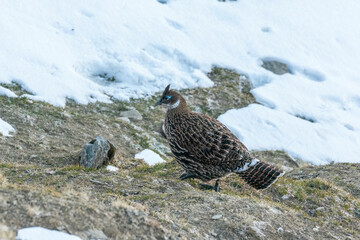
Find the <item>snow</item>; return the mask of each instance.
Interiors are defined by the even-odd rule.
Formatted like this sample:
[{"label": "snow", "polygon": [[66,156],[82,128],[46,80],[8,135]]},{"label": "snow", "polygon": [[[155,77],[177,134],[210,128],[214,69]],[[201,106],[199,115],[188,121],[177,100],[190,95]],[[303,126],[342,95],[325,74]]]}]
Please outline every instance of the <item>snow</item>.
[{"label": "snow", "polygon": [[10,90],[4,87],[0,86],[0,95],[3,95],[9,97],[17,97],[17,95]]},{"label": "snow", "polygon": [[[283,112],[265,107],[258,104],[253,104],[245,108],[229,110],[224,114],[219,117],[219,120],[229,127],[229,128],[249,149],[264,150],[284,150],[293,157],[318,164],[324,164],[332,161],[337,162],[357,162],[360,151],[359,147],[360,135],[353,131],[350,131],[343,126],[335,122],[324,124],[312,123]],[[347,144],[338,144],[340,141]]]},{"label": "snow", "polygon": [[152,166],[156,164],[165,162],[160,156],[160,155],[149,149],[146,149],[135,155],[135,159],[143,159],[148,165]]},{"label": "snow", "polygon": [[[38,101],[45,101],[58,106],[65,106],[67,97],[83,104],[96,101],[110,102],[111,97],[122,100],[147,96],[162,90],[169,83],[175,88],[209,87],[214,84],[206,75],[213,65],[230,68],[249,77],[254,87],[252,92],[256,99],[263,107],[250,107],[237,111],[243,122],[230,121],[228,116],[219,119],[226,118],[230,128],[237,129],[238,135],[250,149],[281,149],[295,156],[315,164],[326,163],[330,161],[356,161],[354,157],[359,151],[360,124],[360,82],[357,72],[360,55],[359,41],[360,37],[360,1],[352,0],[339,1],[335,0],[321,1],[306,0],[302,1],[272,0],[234,1],[225,2],[202,0],[162,1],[150,0],[126,1],[34,1],[5,0],[0,11],[0,83],[17,83],[30,93],[22,96]],[[288,65],[292,73],[278,76],[261,67],[263,59],[275,59]],[[3,85],[0,89],[0,94],[12,97],[17,97]],[[255,118],[278,124],[272,130],[262,121],[251,121]],[[258,129],[256,133],[261,135],[247,134],[252,129]]]},{"label": "snow", "polygon": [[18,232],[16,239],[19,240],[50,240],[48,239],[55,240],[82,240],[79,237],[62,232],[54,230],[50,230],[45,228],[39,227],[29,227],[27,228],[19,229]]},{"label": "snow", "polygon": [[107,165],[106,169],[111,172],[118,172],[119,170],[120,169],[116,167],[111,165]]},{"label": "snow", "polygon": [[4,121],[0,118],[0,134],[4,136],[10,136],[11,131],[12,132],[15,132],[15,130],[11,125]]}]

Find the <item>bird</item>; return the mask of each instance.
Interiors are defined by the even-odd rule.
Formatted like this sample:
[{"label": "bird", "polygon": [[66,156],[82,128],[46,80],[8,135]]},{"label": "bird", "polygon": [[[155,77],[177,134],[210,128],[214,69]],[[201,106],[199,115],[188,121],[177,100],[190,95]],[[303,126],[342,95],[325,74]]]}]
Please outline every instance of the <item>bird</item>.
[{"label": "bird", "polygon": [[200,184],[203,188],[219,191],[219,179],[230,174],[237,174],[248,184],[256,189],[266,189],[285,173],[285,172],[265,162],[260,161],[252,155],[246,147],[226,126],[216,119],[204,114],[196,113],[191,111],[182,95],[176,91],[170,89],[170,85],[168,85],[163,92],[161,98],[156,102],[155,106],[161,105],[167,107],[163,129],[172,153],[185,172],[179,176],[181,180],[192,178],[198,179],[204,182],[216,179],[215,185]]}]

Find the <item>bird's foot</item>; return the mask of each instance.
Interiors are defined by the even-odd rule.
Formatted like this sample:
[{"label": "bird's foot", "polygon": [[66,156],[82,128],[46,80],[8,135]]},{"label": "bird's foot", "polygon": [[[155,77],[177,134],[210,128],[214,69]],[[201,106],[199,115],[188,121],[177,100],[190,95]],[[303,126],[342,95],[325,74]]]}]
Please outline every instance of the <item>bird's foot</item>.
[{"label": "bird's foot", "polygon": [[195,175],[187,173],[188,172],[185,172],[178,177],[180,178],[178,179],[183,180],[191,178],[195,178]]},{"label": "bird's foot", "polygon": [[214,185],[214,186],[206,184],[200,183],[200,187],[206,190],[215,190],[213,191],[218,192],[220,191],[219,180],[216,180],[215,184]]}]

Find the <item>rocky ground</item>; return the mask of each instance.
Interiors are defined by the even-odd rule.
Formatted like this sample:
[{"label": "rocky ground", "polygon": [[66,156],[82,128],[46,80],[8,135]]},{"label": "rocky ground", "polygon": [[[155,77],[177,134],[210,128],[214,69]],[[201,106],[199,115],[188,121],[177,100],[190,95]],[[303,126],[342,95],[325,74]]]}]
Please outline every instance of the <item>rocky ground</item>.
[{"label": "rocky ground", "polygon": [[[17,130],[16,134],[9,138],[0,137],[0,239],[14,239],[17,229],[30,226],[41,226],[74,234],[84,239],[360,239],[360,164],[336,164],[321,166],[311,166],[298,159],[293,159],[281,151],[253,152],[260,158],[285,169],[288,173],[268,189],[261,191],[252,189],[236,176],[231,176],[221,181],[221,192],[214,192],[200,189],[197,180],[180,181],[176,178],[183,172],[172,156],[161,131],[165,110],[152,107],[161,93],[142,99],[134,99],[129,102],[116,101],[112,104],[96,103],[85,105],[79,105],[69,100],[66,108],[58,108],[42,102],[36,102],[23,98],[8,98],[0,95],[0,116]],[[215,117],[232,108],[242,108],[256,101],[250,93],[251,85],[246,78],[226,69],[214,68],[209,76],[216,84],[211,88],[186,89],[181,91],[194,111],[205,113]],[[115,157],[110,164],[120,168],[120,172],[108,172],[104,167],[96,170],[79,167],[78,162],[82,146],[99,135],[112,142],[117,148]],[[134,154],[148,147],[160,154],[167,162],[150,167],[141,161],[133,158]],[[124,111],[137,110],[142,116],[135,116],[128,121],[124,116]],[[18,85],[5,85],[18,94],[25,93]]]}]

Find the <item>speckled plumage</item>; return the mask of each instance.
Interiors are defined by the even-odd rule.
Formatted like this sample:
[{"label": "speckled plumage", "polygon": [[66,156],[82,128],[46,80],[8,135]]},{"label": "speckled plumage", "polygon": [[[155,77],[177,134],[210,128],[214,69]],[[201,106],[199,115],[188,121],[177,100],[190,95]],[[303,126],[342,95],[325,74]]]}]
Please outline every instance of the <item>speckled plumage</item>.
[{"label": "speckled plumage", "polygon": [[[188,107],[183,97],[177,91],[169,90],[169,86],[165,90],[161,100],[157,103],[168,105],[168,110],[166,114],[164,128],[166,136],[172,152],[178,162],[184,169],[186,173],[184,179],[188,177],[192,177],[207,181],[220,178],[231,173],[237,173],[251,185],[257,188],[266,188],[280,176],[282,171],[267,164],[254,159],[248,150],[232,132],[227,127],[217,120],[207,115],[192,112]],[[262,168],[265,172],[265,175],[262,174]]]},{"label": "speckled plumage", "polygon": [[198,178],[204,181],[208,181],[212,179],[221,177],[234,171],[237,167],[241,167],[247,162],[251,162],[251,157],[246,147],[220,122],[206,115],[196,113],[189,111],[183,111],[169,110],[166,115],[165,122],[165,130],[169,145],[176,159],[188,173],[194,175]]}]

